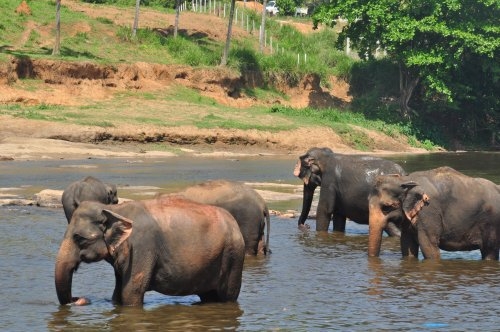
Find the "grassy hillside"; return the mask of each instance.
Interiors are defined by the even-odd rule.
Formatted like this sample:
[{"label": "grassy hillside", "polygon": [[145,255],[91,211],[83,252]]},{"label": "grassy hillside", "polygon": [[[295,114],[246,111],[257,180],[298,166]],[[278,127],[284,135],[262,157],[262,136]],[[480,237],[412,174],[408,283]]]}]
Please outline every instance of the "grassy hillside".
[{"label": "grassy hillside", "polygon": [[[348,145],[360,150],[376,149],[376,143],[362,128],[378,131],[399,140],[407,141],[411,146],[433,148],[432,142],[420,143],[411,129],[400,124],[387,124],[379,120],[368,120],[362,115],[348,111],[347,104],[331,103],[330,107],[322,108],[295,106],[287,92],[297,93],[305,83],[304,78],[312,73],[319,78],[326,95],[333,99],[327,92],[336,88],[329,85],[329,76],[347,77],[354,61],[333,48],[334,31],[327,29],[317,32],[302,33],[294,27],[295,21],[281,22],[269,18],[266,27],[266,48],[262,54],[258,50],[258,36],[256,31],[235,23],[229,65],[229,77],[245,77],[240,100],[253,101],[239,104],[233,96],[228,103],[221,102],[209,89],[211,74],[201,79],[203,86],[194,81],[182,86],[171,84],[146,88],[144,81],[137,84],[127,84],[123,89],[102,87],[106,92],[91,90],[90,95],[78,95],[88,82],[73,80],[58,86],[52,84],[53,78],[43,78],[35,73],[27,78],[11,80],[4,74],[10,93],[13,89],[35,101],[30,103],[16,101],[20,98],[3,99],[0,113],[20,117],[110,128],[132,123],[168,127],[192,125],[198,128],[216,128],[273,131],[286,131],[305,126],[326,126],[338,133]],[[219,65],[228,19],[207,13],[182,12],[180,20],[180,35],[175,40],[172,36],[173,11],[157,8],[141,8],[138,36],[132,39],[131,32],[134,8],[82,3],[74,0],[63,1],[61,16],[62,47],[60,58],[51,56],[54,39],[55,3],[47,0],[27,1],[32,14],[16,14],[20,0],[5,0],[0,3],[0,11],[10,13],[0,25],[0,61],[7,65],[13,57],[67,62],[92,63],[112,69],[124,64],[147,63],[169,66],[188,66],[198,73],[205,71],[220,71]],[[261,22],[257,13],[240,9],[246,22]],[[59,99],[46,97],[51,90],[62,95]],[[152,75],[148,80],[157,81],[159,76]],[[75,85],[75,89],[69,89],[67,85]],[[219,77],[217,85],[225,80]],[[98,85],[104,83],[94,79]]]}]

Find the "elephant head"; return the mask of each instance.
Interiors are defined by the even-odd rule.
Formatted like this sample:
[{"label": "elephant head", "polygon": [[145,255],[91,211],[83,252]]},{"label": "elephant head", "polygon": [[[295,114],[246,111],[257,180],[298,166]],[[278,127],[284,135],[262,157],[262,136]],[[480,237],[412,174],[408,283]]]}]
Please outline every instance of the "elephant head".
[{"label": "elephant head", "polygon": [[321,185],[322,169],[322,165],[323,159],[325,155],[332,155],[333,151],[328,148],[311,148],[304,155],[300,156],[298,161],[294,169],[294,176],[298,177],[303,181],[305,186],[309,186],[314,188]]},{"label": "elephant head", "polygon": [[95,202],[84,201],[75,211],[72,217],[71,221],[68,225],[56,259],[55,272],[55,284],[57,294],[60,304],[67,304],[77,300],[72,295],[71,291],[73,274],[77,269],[81,262],[89,263],[99,261],[104,259],[109,260],[114,258],[116,249],[131,235],[133,221],[111,211],[107,209],[108,206]]},{"label": "elephant head", "polygon": [[389,222],[400,223],[409,223],[414,227],[418,218],[418,214],[425,205],[429,204],[429,197],[415,181],[407,181],[404,176],[394,175],[378,176],[369,196],[369,237],[368,256],[379,256],[382,237],[382,232]]},{"label": "elephant head", "polygon": [[107,183],[105,184],[108,200],[107,204],[118,204],[119,200],[118,199],[117,193],[117,189],[116,185]]},{"label": "elephant head", "polygon": [[299,228],[303,226],[308,216],[312,203],[316,187],[321,186],[322,176],[325,165],[325,160],[327,156],[333,156],[333,151],[328,148],[310,148],[304,155],[300,156],[298,161],[294,169],[294,176],[298,177],[304,182],[303,191],[303,202],[302,211],[298,221]]}]

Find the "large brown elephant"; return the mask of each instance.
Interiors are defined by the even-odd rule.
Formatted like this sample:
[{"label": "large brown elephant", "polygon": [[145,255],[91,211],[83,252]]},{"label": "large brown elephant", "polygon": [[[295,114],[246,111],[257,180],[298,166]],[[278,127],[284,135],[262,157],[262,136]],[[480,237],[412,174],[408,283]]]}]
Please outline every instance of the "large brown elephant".
[{"label": "large brown elephant", "polygon": [[379,256],[382,237],[381,231],[389,221],[401,222],[401,250],[403,256],[418,257],[419,246],[425,258],[440,259],[440,249],[448,251],[460,251],[481,250],[482,259],[498,259],[500,244],[500,187],[487,179],[469,177],[449,167],[441,167],[433,170],[415,172],[405,176],[384,176],[378,177],[369,198],[369,256]]},{"label": "large brown elephant", "polygon": [[201,302],[220,301],[236,301],[240,291],[245,253],[244,241],[236,221],[226,210],[215,206],[200,204],[181,197],[164,195],[150,200],[128,202],[117,205],[106,205],[97,202],[85,201],[74,212],[63,239],[57,256],[55,268],[55,283],[58,299],[61,304],[86,304],[86,299],[72,297],[71,287],[73,274],[81,262],[89,263],[105,260],[112,265],[115,271],[116,283],[112,299],[116,304],[131,305],[142,305],[146,291],[152,290],[168,295],[199,295]]},{"label": "large brown elephant", "polygon": [[[347,155],[335,153],[329,148],[314,148],[308,150],[304,155],[300,156],[294,170],[294,175],[298,177],[304,182],[303,191],[303,204],[301,214],[298,220],[298,228],[303,228],[311,207],[315,190],[317,186],[321,187],[316,216],[316,231],[328,231],[330,220],[333,220],[333,230],[345,232],[346,217],[359,224],[368,224],[369,217],[368,204],[368,196],[376,176],[384,174],[406,174],[401,166],[391,161],[371,156],[353,155]],[[389,235],[399,236],[400,230],[391,222],[386,229]]]},{"label": "large brown elephant", "polygon": [[[178,193],[180,195],[200,203],[213,205],[221,207],[229,211],[237,221],[244,239],[247,254],[252,255],[265,254],[270,253],[269,243],[270,225],[270,216],[268,207],[265,201],[254,189],[249,186],[239,182],[224,180],[211,180],[191,186]],[[266,239],[264,243],[264,228],[266,228]]]},{"label": "large brown elephant", "polygon": [[82,201],[95,201],[107,204],[117,204],[118,202],[117,189],[115,185],[102,182],[102,181],[92,176],[88,176],[80,180],[70,183],[63,192],[61,200],[64,212],[68,222],[69,223],[74,210],[79,206]]}]

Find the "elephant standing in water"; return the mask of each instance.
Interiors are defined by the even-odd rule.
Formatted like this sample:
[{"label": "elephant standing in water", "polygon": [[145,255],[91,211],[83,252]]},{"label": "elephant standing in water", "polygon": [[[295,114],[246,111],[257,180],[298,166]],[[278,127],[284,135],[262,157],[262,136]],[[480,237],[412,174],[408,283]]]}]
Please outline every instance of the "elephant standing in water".
[{"label": "elephant standing in water", "polygon": [[[386,174],[406,174],[401,166],[391,161],[370,156],[347,155],[335,153],[329,148],[314,148],[308,150],[304,155],[300,156],[293,173],[304,182],[303,191],[303,204],[301,214],[298,220],[298,228],[303,228],[311,207],[315,190],[317,186],[321,187],[316,217],[316,231],[328,231],[330,220],[333,220],[333,230],[344,232],[347,218],[357,223],[368,224],[369,219],[368,202],[368,197],[376,176]],[[400,232],[397,226],[391,223],[387,225],[386,230],[389,235],[399,236]]]},{"label": "elephant standing in water", "polygon": [[460,251],[481,250],[482,259],[499,259],[500,239],[500,186],[486,179],[469,177],[449,167],[441,167],[436,169],[411,173],[407,176],[379,176],[369,196],[369,256],[379,256],[383,229],[390,221],[401,222],[401,250],[403,256],[418,257],[419,246],[425,258],[440,259],[440,249],[448,251]]},{"label": "elephant standing in water", "polygon": [[84,201],[75,211],[65,233],[56,259],[55,272],[55,282],[57,294],[60,304],[87,304],[86,298],[74,298],[71,291],[73,274],[81,262],[89,263],[105,260],[114,267],[116,281],[112,302],[125,305],[143,305],[145,291],[153,290],[168,295],[181,296],[194,294],[199,296],[202,302],[216,302],[236,301],[240,291],[245,253],[244,241],[237,223],[228,211],[215,206],[200,204],[181,197],[164,195],[150,200],[126,202],[118,205],[106,205],[98,202]]},{"label": "elephant standing in water", "polygon": [[88,176],[83,179],[71,183],[64,191],[61,199],[65,215],[69,224],[74,210],[84,201],[96,201],[105,204],[118,204],[117,187],[113,184],[107,184],[96,178],[91,176]]},{"label": "elephant standing in water", "polygon": [[[212,180],[189,187],[178,193],[175,193],[200,203],[214,205],[228,210],[236,220],[239,226],[244,239],[247,254],[254,255],[270,253],[269,245],[270,223],[270,217],[269,210],[265,201],[254,189],[247,185],[237,182],[225,180]],[[266,240],[263,239],[265,225],[266,227]]]}]

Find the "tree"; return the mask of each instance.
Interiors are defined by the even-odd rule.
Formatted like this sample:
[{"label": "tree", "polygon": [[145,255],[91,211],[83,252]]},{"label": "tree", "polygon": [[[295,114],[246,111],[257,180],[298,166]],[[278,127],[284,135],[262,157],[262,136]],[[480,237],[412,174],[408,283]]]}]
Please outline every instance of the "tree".
[{"label": "tree", "polygon": [[[416,86],[420,83],[424,85],[427,97],[437,100],[443,100],[451,104],[463,99],[480,98],[484,91],[478,91],[462,73],[473,68],[480,72],[479,76],[489,81],[487,90],[497,86],[500,79],[500,65],[498,61],[500,57],[500,2],[496,0],[422,0],[418,1],[402,0],[333,0],[318,7],[313,16],[315,26],[320,23],[332,24],[339,18],[347,19],[347,23],[341,32],[337,41],[338,46],[342,48],[348,37],[362,59],[374,57],[375,49],[379,46],[386,50],[388,57],[398,64],[400,71],[400,109],[403,115],[407,117],[414,113],[409,104]],[[497,98],[493,98],[491,107],[498,107],[498,89]],[[456,80],[461,76],[460,85]]]},{"label": "tree", "polygon": [[225,46],[224,48],[223,55],[221,61],[221,66],[226,66],[227,64],[230,47],[231,38],[232,32],[232,27],[234,19],[235,5],[236,0],[231,0],[230,12],[229,17],[228,27]]},{"label": "tree", "polygon": [[56,55],[56,56],[60,54],[60,14],[61,0],[56,0],[56,21],[55,40],[55,44],[53,50],[52,55]]}]

